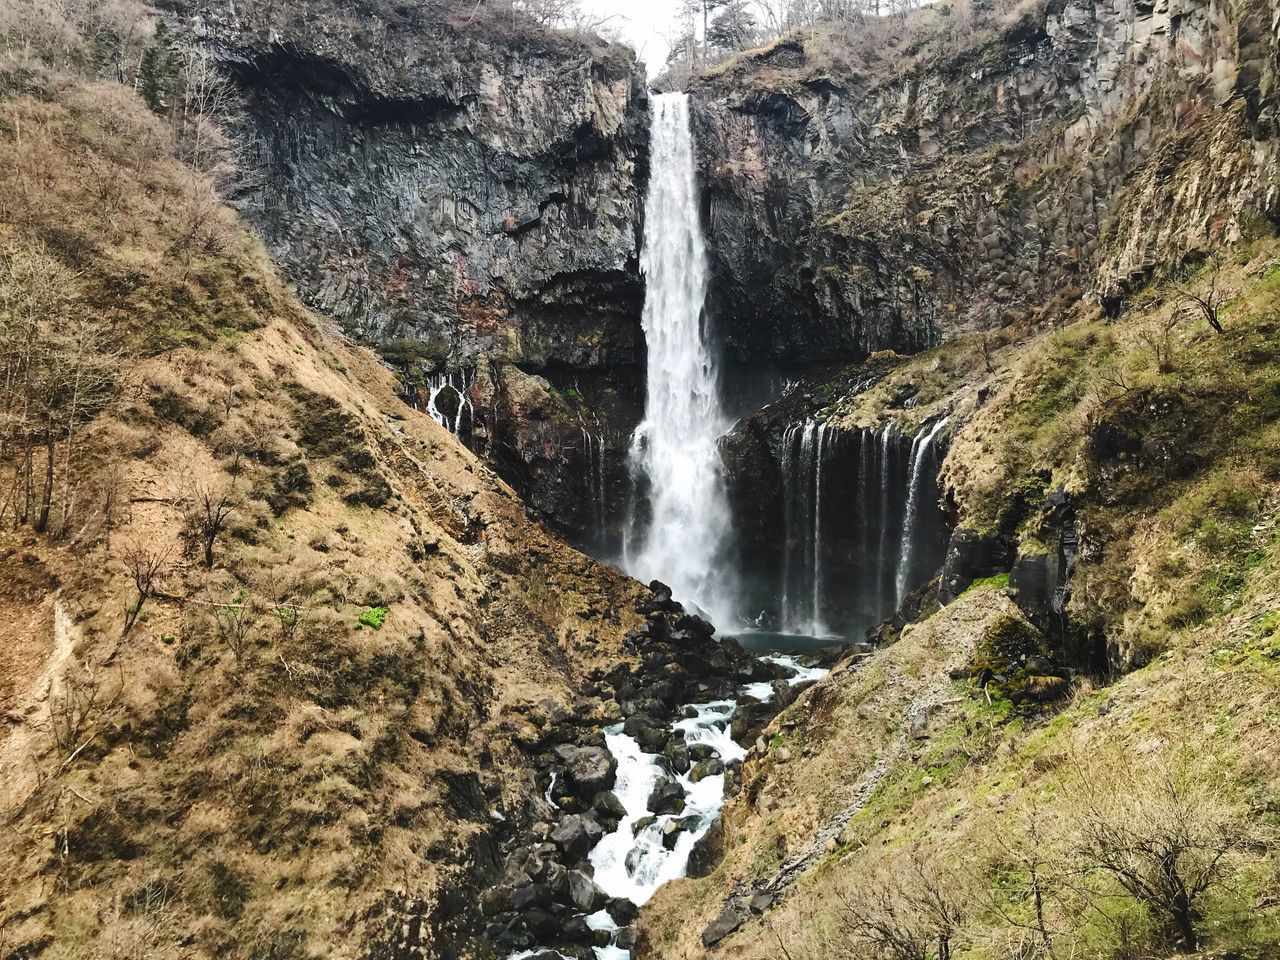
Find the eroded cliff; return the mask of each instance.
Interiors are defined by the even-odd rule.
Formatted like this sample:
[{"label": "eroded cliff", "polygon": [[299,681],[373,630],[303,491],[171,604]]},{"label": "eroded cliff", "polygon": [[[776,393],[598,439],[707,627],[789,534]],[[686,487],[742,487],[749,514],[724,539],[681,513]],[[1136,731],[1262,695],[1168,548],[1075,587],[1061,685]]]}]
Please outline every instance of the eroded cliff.
[{"label": "eroded cliff", "polygon": [[637,262],[647,162],[647,92],[633,54],[626,48],[484,13],[477,19],[441,3],[394,11],[374,5],[343,6],[200,3],[184,6],[185,24],[236,80],[243,94],[246,177],[235,202],[260,232],[305,303],[334,318],[398,369],[408,395],[482,454],[545,516],[581,538],[594,530],[603,498],[620,503],[618,464],[643,400],[642,280]]}]

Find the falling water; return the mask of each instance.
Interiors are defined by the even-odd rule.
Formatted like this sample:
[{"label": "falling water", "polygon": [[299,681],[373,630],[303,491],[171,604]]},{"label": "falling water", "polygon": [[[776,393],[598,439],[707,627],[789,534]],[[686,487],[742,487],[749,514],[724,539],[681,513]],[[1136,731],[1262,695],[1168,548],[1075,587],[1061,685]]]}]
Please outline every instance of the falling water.
[{"label": "falling water", "polygon": [[924,465],[929,462],[933,444],[936,438],[945,427],[948,418],[942,417],[926,434],[922,428],[913,443],[911,453],[906,507],[897,566],[895,601],[899,606],[911,585],[909,579],[911,574],[920,499],[924,482]]},{"label": "falling water", "polygon": [[648,352],[646,414],[633,439],[631,467],[649,501],[649,523],[642,532],[633,516],[624,546],[624,563],[630,573],[642,579],[659,578],[670,585],[676,598],[701,609],[724,626],[732,595],[720,557],[729,527],[718,441],[729,425],[719,400],[717,372],[705,329],[703,309],[707,279],[707,258],[701,231],[688,98],[683,94],[666,94],[653,97],[651,177],[645,212],[645,240],[640,263],[647,279],[642,323]]},{"label": "falling water", "polygon": [[582,478],[583,491],[590,509],[589,514],[599,537],[603,541],[607,538],[608,506],[606,479],[606,455],[604,433],[594,434],[584,422],[580,427],[583,439],[583,465],[585,471]]},{"label": "falling water", "polygon": [[786,533],[782,576],[781,627],[785,633],[821,636],[829,633],[822,614],[825,577],[824,564],[823,531],[826,521],[823,509],[823,477],[826,460],[827,424],[815,420],[788,427],[783,437],[782,468]]},{"label": "falling water", "polygon": [[941,564],[945,543],[945,520],[939,507],[936,477],[945,422],[932,422],[912,440],[890,424],[874,429],[843,429],[812,419],[786,426],[777,452],[782,483],[782,537],[779,542],[773,607],[777,612],[777,629],[786,634],[853,637],[894,613],[904,597]]},{"label": "falling water", "polygon": [[886,593],[886,573],[889,568],[888,546],[890,541],[890,490],[892,424],[886,422],[881,436],[880,447],[880,466],[879,489],[880,494],[879,517],[879,544],[876,570],[877,576],[877,596],[883,598]]},{"label": "falling water", "polygon": [[[464,425],[470,425],[473,414],[469,394],[471,383],[466,373],[443,372],[428,374],[426,383],[427,393],[426,411],[437,423],[456,435],[461,434]],[[448,399],[456,404],[456,409],[451,413],[441,408],[440,403]]]}]

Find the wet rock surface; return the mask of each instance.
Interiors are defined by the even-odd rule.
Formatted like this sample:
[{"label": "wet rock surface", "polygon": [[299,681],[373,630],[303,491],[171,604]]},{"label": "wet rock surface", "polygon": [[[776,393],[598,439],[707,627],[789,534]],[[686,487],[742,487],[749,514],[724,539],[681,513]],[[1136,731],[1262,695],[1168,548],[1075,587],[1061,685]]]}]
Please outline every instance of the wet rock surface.
[{"label": "wet rock surface", "polygon": [[[741,685],[780,675],[781,669],[746,652],[732,639],[717,640],[711,624],[686,612],[657,581],[636,608],[646,618],[643,626],[627,635],[626,646],[636,660],[593,675],[588,685],[596,695],[571,712],[544,703],[545,723],[527,748],[538,769],[542,796],[529,805],[532,826],[514,835],[502,851],[505,867],[481,901],[485,938],[498,953],[543,948],[573,956],[609,934],[591,930],[584,918],[603,910],[620,929],[612,942],[624,947],[633,942],[629,926],[638,911],[631,901],[609,897],[598,885],[588,853],[606,832],[617,828],[627,812],[613,790],[618,764],[603,745],[603,728],[619,722],[647,753],[658,756],[671,775],[659,779],[648,804],[655,814],[632,825],[637,835],[666,814],[660,844],[671,851],[694,821],[681,816],[686,792],[675,775],[695,771],[696,780],[726,772],[726,791],[736,789],[735,763],[727,764],[708,744],[687,744],[684,731],[674,726],[689,713],[688,704],[737,699]],[[744,740],[753,740],[778,710],[778,705],[757,702],[736,729]]]},{"label": "wet rock surface", "polygon": [[648,95],[643,73],[629,48],[592,38],[450,14],[442,4],[392,9],[309,0],[280,6],[185,0],[176,6],[201,46],[233,77],[243,98],[244,175],[234,198],[304,302],[378,350],[403,376],[406,398],[483,453],[533,506],[579,543],[597,528],[603,501],[621,502],[621,471],[642,398],[644,343],[640,323],[644,286],[638,262],[648,158]]}]

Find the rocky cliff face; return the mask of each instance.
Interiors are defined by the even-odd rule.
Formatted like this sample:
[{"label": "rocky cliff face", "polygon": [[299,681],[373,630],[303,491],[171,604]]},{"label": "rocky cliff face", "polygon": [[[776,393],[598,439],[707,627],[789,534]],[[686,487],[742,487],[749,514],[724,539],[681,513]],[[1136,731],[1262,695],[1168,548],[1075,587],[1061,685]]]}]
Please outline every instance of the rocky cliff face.
[{"label": "rocky cliff face", "polygon": [[808,359],[856,357],[878,349],[915,350],[965,329],[997,327],[1058,296],[1067,300],[1091,293],[1112,301],[1159,265],[1167,267],[1222,240],[1234,240],[1277,212],[1272,113],[1263,94],[1275,77],[1275,36],[1263,8],[1237,13],[1196,0],[1060,2],[1034,9],[959,56],[935,57],[890,42],[866,51],[851,65],[832,57],[828,35],[783,40],[700,81],[700,138],[716,279],[715,311],[733,351],[744,358]]},{"label": "rocky cliff face", "polygon": [[[647,151],[647,95],[633,55],[622,47],[494,21],[454,22],[434,8],[395,11],[365,4],[339,9],[323,3],[277,6],[212,2],[189,9],[196,34],[230,71],[244,94],[248,178],[237,199],[307,303],[333,317],[398,368],[417,403],[489,455],[540,510],[571,530],[583,528],[590,516],[578,490],[595,445],[582,440],[586,425],[599,437],[630,431],[643,346],[638,320],[643,298],[638,251]],[[456,390],[437,396],[443,373],[453,373]]]}]

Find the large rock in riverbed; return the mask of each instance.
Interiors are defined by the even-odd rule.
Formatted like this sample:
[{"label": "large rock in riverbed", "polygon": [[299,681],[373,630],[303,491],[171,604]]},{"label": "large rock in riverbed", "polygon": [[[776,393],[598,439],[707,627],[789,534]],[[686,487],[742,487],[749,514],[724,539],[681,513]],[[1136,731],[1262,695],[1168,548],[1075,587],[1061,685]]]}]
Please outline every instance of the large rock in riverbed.
[{"label": "large rock in riverbed", "polygon": [[591,849],[604,835],[603,828],[593,819],[575,814],[564,817],[551,834],[551,840],[570,860],[583,860]]},{"label": "large rock in riverbed", "polygon": [[554,753],[564,763],[567,786],[578,796],[589,800],[602,791],[611,789],[615,783],[617,763],[607,749],[601,746],[579,746],[571,744],[562,744],[555,747]]}]

